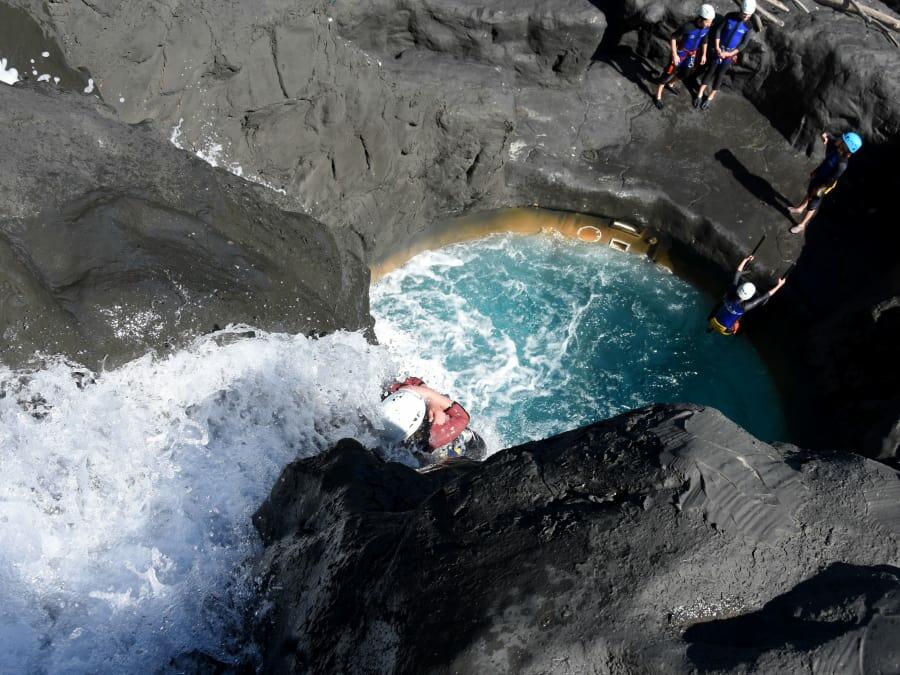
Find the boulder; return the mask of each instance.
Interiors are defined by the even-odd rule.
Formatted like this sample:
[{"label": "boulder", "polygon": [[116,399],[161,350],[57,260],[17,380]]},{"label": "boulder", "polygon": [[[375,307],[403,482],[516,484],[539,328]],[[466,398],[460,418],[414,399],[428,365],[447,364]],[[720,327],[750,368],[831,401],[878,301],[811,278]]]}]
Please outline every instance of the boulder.
[{"label": "boulder", "polygon": [[[421,0],[382,0],[372,3],[270,0],[221,6],[201,1],[176,9],[163,2],[99,2],[16,0],[39,20],[46,33],[55,35],[68,61],[95,73],[99,90],[123,121],[150,120],[156,134],[244,177],[283,191],[269,196],[283,208],[305,213],[361,241],[365,261],[378,263],[443,227],[450,216],[498,207],[531,204],[616,217],[652,225],[679,244],[684,255],[712,263],[723,285],[728,271],[765,233],[770,238],[754,265],[760,284],[770,283],[796,260],[792,282],[771,309],[778,321],[755,320],[759,343],[780,342],[798,347],[783,360],[792,366],[790,397],[833,412],[854,407],[844,396],[819,396],[820,391],[858,391],[862,407],[883,410],[875,427],[892,428],[900,414],[884,405],[894,394],[875,380],[872,387],[849,386],[854,366],[840,368],[842,381],[820,382],[821,366],[807,357],[809,339],[834,339],[825,351],[841,351],[844,332],[828,333],[827,324],[843,306],[869,302],[865,312],[896,298],[888,282],[897,272],[892,196],[900,185],[894,163],[900,126],[900,51],[858,18],[811,3],[812,12],[783,13],[784,29],[770,26],[755,36],[715,107],[706,115],[695,114],[686,97],[667,97],[667,110],[657,112],[649,103],[655,76],[665,61],[665,36],[695,11],[694,4],[672,0],[497,2],[486,8],[465,0],[442,4]],[[787,204],[798,199],[819,152],[816,140],[822,128],[837,132],[852,126],[864,133],[866,145],[804,239],[788,234]],[[890,445],[889,439],[860,443],[870,431],[868,415],[841,415],[840,442],[856,448]],[[891,330],[873,332],[872,351],[882,353],[900,337]],[[816,438],[814,428],[802,437],[815,445],[830,440],[833,429]],[[724,1],[715,4],[721,14],[736,6]]]},{"label": "boulder", "polygon": [[127,126],[93,97],[20,84],[0,87],[0,114],[9,122],[0,129],[0,324],[0,356],[7,365],[25,365],[36,352],[61,354],[94,368],[104,361],[110,365],[234,322],[276,330],[315,333],[370,327],[368,311],[368,275],[358,240],[297,213],[284,212],[268,200],[268,191],[191,157],[161,140],[148,125]]},{"label": "boulder", "polygon": [[448,470],[422,474],[382,461],[353,441],[345,441],[326,454],[288,465],[254,520],[268,547],[257,568],[267,590],[255,631],[264,653],[264,672],[685,672],[794,672],[817,662],[838,672],[860,663],[864,673],[900,669],[895,637],[900,545],[900,474],[852,454],[809,452],[761,443],[711,409],[688,406],[659,406],[630,412],[612,420],[498,453],[483,463],[450,464]]}]

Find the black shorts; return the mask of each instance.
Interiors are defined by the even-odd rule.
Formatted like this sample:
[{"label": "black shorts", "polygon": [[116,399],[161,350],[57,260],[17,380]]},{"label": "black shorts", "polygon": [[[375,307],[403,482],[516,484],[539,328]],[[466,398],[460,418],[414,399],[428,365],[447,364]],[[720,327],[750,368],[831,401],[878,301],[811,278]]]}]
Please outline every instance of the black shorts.
[{"label": "black shorts", "polygon": [[717,58],[712,63],[708,69],[702,81],[703,85],[711,86],[711,89],[715,91],[719,89],[721,85],[724,76],[730,68],[733,62],[732,59],[726,59],[720,60]]},{"label": "black shorts", "polygon": [[684,80],[693,70],[696,62],[696,52],[687,52],[679,50],[680,63],[676,65],[671,61],[661,72],[659,78],[659,82],[666,83],[676,78]]},{"label": "black shorts", "polygon": [[824,183],[814,178],[810,182],[807,191],[808,204],[807,209],[811,211],[817,210],[821,203],[823,197],[835,187],[836,182],[830,183]]}]

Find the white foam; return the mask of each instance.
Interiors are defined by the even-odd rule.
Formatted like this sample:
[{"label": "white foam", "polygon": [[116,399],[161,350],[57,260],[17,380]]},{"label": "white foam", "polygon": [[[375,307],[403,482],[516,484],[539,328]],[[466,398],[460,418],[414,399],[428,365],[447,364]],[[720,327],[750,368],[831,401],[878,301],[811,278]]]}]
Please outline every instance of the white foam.
[{"label": "white foam", "polygon": [[91,94],[94,90],[95,86],[94,80],[91,78],[89,78],[87,86],[84,88],[83,93],[87,94]]},{"label": "white foam", "polygon": [[198,147],[192,150],[186,148],[182,140],[184,118],[180,118],[178,124],[172,128],[169,140],[178,149],[191,151],[196,156],[214,167],[222,167],[237,176],[258,184],[281,194],[287,194],[285,190],[274,185],[257,175],[251,174],[245,174],[243,167],[238,163],[227,159],[224,146],[209,135]]},{"label": "white foam", "polygon": [[374,444],[367,418],[377,425],[381,386],[400,368],[386,348],[369,345],[360,334],[337,333],[318,340],[259,332],[255,338],[237,338],[247,327],[236,327],[198,340],[188,348],[161,360],[148,356],[94,377],[60,359],[50,359],[44,369],[24,376],[0,367],[0,438],[0,582],[0,672],[154,672],[179,653],[197,649],[226,660],[236,657],[234,641],[252,585],[242,577],[241,563],[261,547],[250,519],[285,464],[297,457],[311,456],[347,435]]},{"label": "white foam", "polygon": [[40,55],[44,58],[48,58],[50,55],[49,51],[43,51]]},{"label": "white foam", "polygon": [[[674,379],[651,364],[633,371],[648,381],[627,383],[622,378],[631,377],[611,355],[619,355],[635,334],[621,324],[608,331],[603,324],[622,310],[621,284],[636,284],[657,295],[655,285],[670,307],[685,303],[692,292],[683,282],[656,273],[651,264],[638,258],[559,238],[499,235],[419,255],[375,284],[371,297],[378,338],[407,361],[426,353],[435,370],[447,369],[441,386],[466,405],[473,418],[473,427],[496,430],[494,449],[548,436],[653,401],[654,394]],[[630,314],[644,317],[642,330],[664,350],[671,348],[668,331],[658,326],[660,319],[647,320],[648,309],[639,302],[629,303]],[[676,377],[686,376],[683,367]]]},{"label": "white foam", "polygon": [[41,74],[37,79],[38,82],[49,82],[51,78],[51,74]]},{"label": "white foam", "polygon": [[5,58],[0,58],[0,81],[8,85],[13,85],[20,80],[18,72],[15,68],[8,66],[8,60]]}]

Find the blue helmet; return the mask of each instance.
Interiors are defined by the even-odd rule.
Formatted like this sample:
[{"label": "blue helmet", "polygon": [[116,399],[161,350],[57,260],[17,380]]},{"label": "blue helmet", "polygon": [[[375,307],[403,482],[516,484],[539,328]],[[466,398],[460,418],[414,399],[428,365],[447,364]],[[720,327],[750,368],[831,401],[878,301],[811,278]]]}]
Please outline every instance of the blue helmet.
[{"label": "blue helmet", "polygon": [[850,153],[855,153],[862,147],[863,143],[862,139],[856,132],[847,132],[843,134],[842,139]]}]

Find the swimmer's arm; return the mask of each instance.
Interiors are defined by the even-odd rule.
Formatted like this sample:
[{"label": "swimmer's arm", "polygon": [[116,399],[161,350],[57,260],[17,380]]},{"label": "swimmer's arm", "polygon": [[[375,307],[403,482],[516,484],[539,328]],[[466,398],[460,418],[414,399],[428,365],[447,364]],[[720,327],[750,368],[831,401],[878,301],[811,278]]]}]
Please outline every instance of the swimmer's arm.
[{"label": "swimmer's arm", "polygon": [[444,411],[453,405],[453,401],[446,396],[424,385],[417,386],[408,386],[403,388],[416,392],[425,400],[428,414],[428,419],[430,423],[439,425],[446,422],[447,417]]}]

